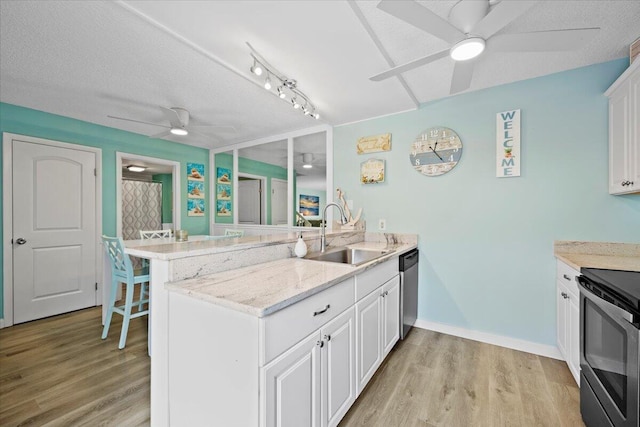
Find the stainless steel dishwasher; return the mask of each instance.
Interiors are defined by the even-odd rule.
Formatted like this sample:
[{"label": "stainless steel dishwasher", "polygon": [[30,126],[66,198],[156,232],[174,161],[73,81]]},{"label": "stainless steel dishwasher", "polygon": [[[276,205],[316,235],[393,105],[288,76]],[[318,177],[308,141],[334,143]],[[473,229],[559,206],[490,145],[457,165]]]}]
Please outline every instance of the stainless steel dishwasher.
[{"label": "stainless steel dishwasher", "polygon": [[415,249],[399,256],[399,267],[401,283],[400,312],[400,322],[401,326],[400,337],[403,340],[417,319],[418,299],[418,271],[419,251]]}]

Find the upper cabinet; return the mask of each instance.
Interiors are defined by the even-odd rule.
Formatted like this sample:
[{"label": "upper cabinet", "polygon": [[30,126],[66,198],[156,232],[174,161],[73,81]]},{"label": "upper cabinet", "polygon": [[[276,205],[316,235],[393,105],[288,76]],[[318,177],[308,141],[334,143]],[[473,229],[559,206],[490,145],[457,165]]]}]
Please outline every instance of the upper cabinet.
[{"label": "upper cabinet", "polygon": [[640,60],[636,60],[614,83],[605,93],[609,100],[609,194],[624,194],[640,192]]}]

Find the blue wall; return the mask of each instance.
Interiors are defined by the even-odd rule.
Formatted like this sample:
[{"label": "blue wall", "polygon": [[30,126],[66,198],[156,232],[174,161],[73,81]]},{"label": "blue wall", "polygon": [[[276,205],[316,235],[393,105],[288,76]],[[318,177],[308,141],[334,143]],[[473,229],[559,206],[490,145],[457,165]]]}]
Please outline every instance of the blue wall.
[{"label": "blue wall", "polygon": [[[180,162],[183,175],[181,193],[182,201],[181,228],[188,230],[190,234],[209,234],[209,218],[208,205],[204,217],[187,217],[186,204],[187,195],[186,162],[192,162],[205,164],[205,174],[208,174],[209,166],[208,150],[158,139],[151,139],[143,135],[123,131],[5,103],[0,103],[0,132],[13,133],[102,148],[102,164],[103,192],[102,205],[103,227],[102,232],[107,235],[116,235],[116,191],[115,187],[116,167],[116,151],[171,160]],[[3,299],[2,275],[0,275],[0,317],[3,317]],[[205,192],[209,195],[208,182],[205,182]],[[0,245],[0,263],[2,258],[2,245]],[[0,241],[2,237],[3,229],[0,225]],[[0,212],[2,208],[2,200],[0,196]]]},{"label": "blue wall", "polygon": [[[553,240],[579,240],[640,243],[640,195],[612,196],[608,194],[608,100],[602,93],[628,66],[628,58],[610,62],[443,99],[422,105],[418,110],[338,127],[334,131],[334,183],[345,191],[358,207],[363,205],[369,231],[376,231],[378,218],[386,218],[389,232],[418,233],[420,250],[419,319],[555,346],[555,259],[553,255]],[[422,176],[409,163],[410,144],[419,133],[433,126],[446,126],[456,131],[464,144],[462,159],[453,171],[439,177]],[[517,178],[496,178],[496,113],[521,108],[522,176]],[[358,179],[358,165],[369,156],[386,159],[386,183],[362,186]],[[358,137],[392,132],[392,152],[357,156],[354,148]]]}]

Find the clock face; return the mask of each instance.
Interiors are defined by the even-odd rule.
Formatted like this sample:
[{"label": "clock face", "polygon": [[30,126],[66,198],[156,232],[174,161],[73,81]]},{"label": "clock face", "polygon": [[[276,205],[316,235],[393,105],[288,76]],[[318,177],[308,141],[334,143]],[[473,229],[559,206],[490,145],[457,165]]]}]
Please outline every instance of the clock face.
[{"label": "clock face", "polygon": [[445,174],[454,168],[460,160],[462,153],[462,143],[456,132],[451,129],[444,127],[434,127],[428,129],[417,136],[416,140],[411,144],[410,159],[411,163],[417,171],[427,176],[437,176]]}]

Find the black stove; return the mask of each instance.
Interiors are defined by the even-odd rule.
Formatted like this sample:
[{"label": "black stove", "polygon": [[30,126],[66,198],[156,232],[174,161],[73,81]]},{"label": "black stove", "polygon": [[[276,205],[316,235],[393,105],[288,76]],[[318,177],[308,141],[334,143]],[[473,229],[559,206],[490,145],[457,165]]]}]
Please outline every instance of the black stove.
[{"label": "black stove", "polygon": [[[593,282],[598,283],[601,290],[609,294],[613,297],[626,305],[638,314],[640,314],[640,272],[613,270],[590,268],[582,268],[581,273]],[[615,302],[605,298],[611,302]]]}]

